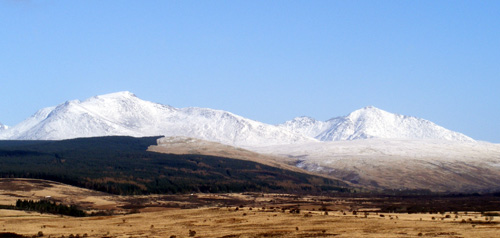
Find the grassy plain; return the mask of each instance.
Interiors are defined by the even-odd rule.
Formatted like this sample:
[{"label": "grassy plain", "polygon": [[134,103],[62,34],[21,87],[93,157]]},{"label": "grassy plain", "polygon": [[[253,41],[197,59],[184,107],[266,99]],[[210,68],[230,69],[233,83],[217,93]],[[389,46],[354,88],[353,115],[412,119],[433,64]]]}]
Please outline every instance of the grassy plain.
[{"label": "grassy plain", "polygon": [[384,200],[374,199],[310,196],[300,196],[284,194],[258,194],[254,193],[165,195],[139,196],[115,196],[42,180],[24,179],[1,179],[0,184],[0,205],[13,205],[17,199],[50,199],[67,204],[75,204],[89,211],[105,211],[114,214],[105,216],[92,216],[80,218],[13,210],[0,210],[0,234],[9,232],[31,237],[40,233],[45,237],[168,237],[315,237],[496,237],[500,237],[500,218],[483,217],[480,212],[427,213],[410,214],[382,212],[377,207],[384,204]]}]

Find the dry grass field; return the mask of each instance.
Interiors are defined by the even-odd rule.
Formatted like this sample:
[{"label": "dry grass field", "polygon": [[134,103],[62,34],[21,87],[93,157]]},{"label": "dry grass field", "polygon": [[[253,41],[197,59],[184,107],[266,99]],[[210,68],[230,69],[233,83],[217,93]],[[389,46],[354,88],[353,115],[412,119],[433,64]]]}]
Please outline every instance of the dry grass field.
[{"label": "dry grass field", "polygon": [[[17,199],[40,199],[45,197],[68,204],[76,204],[89,211],[106,210],[115,214],[106,216],[94,216],[79,218],[13,210],[0,210],[0,234],[9,232],[31,237],[40,233],[45,237],[188,237],[377,237],[500,237],[500,218],[495,217],[492,221],[476,212],[464,212],[437,214],[409,214],[377,212],[377,208],[369,200],[286,195],[280,194],[205,194],[138,196],[113,196],[52,182],[27,179],[1,179],[0,184],[0,205],[13,205]],[[330,210],[325,215],[324,208]],[[356,214],[351,211],[355,208]]]}]

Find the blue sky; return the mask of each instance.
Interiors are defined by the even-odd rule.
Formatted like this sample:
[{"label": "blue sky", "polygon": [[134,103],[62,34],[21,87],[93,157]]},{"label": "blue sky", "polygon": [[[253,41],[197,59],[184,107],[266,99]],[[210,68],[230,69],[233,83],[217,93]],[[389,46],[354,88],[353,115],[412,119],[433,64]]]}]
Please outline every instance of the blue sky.
[{"label": "blue sky", "polygon": [[72,99],[83,99],[96,95],[128,90],[143,99],[179,107],[195,106],[226,110],[256,120],[272,124],[281,123],[294,117],[307,115],[321,120],[344,115],[365,106],[372,105],[390,112],[425,118],[449,129],[461,132],[476,139],[500,143],[500,1],[210,1],[46,1],[2,0],[0,4],[0,122],[12,126],[27,118],[40,108],[56,105]]}]

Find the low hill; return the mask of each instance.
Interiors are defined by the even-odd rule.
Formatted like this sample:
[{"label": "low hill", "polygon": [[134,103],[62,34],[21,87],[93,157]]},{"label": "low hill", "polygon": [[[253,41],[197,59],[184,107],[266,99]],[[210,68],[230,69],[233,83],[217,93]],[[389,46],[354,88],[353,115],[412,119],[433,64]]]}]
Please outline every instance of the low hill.
[{"label": "low hill", "polygon": [[484,193],[500,191],[500,145],[483,142],[466,142],[426,140],[364,139],[366,140],[340,141],[324,142],[290,146],[277,146],[259,149],[261,153],[270,153],[296,159],[296,166],[317,173],[331,174],[338,178],[352,183],[379,189],[404,190],[408,189],[425,190],[436,192],[471,193],[479,192]]},{"label": "low hill", "polygon": [[311,193],[349,191],[347,184],[341,181],[271,166],[255,162],[218,156],[165,154],[146,151],[149,146],[154,145],[159,137],[136,138],[132,137],[113,136],[109,137],[83,138],[57,141],[0,141],[0,177],[17,177],[46,179],[96,190],[118,194],[182,193],[199,192],[239,192],[246,191]]},{"label": "low hill", "polygon": [[296,159],[285,156],[281,156],[266,154],[262,154],[241,148],[210,141],[187,137],[162,137],[157,140],[157,145],[153,145],[148,148],[149,151],[168,154],[187,155],[201,155],[221,157],[250,161],[282,169],[303,173],[313,174],[314,173],[295,166]]}]

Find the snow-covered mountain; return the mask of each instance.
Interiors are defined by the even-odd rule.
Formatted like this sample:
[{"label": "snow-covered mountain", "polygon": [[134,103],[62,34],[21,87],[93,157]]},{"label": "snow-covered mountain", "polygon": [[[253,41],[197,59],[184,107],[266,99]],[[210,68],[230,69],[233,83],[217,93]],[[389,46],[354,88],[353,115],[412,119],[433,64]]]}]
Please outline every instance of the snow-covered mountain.
[{"label": "snow-covered mountain", "polygon": [[31,117],[14,127],[0,131],[0,139],[61,139],[113,135],[146,136],[158,135],[175,136],[186,136],[238,146],[249,147],[290,144],[319,141],[337,141],[376,138],[415,139],[434,139],[452,141],[475,141],[462,134],[448,130],[424,119],[394,114],[372,107],[368,107],[357,110],[344,117],[338,117],[325,121],[318,121],[308,117],[300,117],[276,126],[255,121],[224,111],[205,108],[178,108],[146,101],[140,99],[130,92],[119,92],[93,97],[83,101],[75,100],[66,102],[57,106],[41,109]]},{"label": "snow-covered mountain", "polygon": [[26,139],[30,140],[41,139],[64,139],[80,137],[88,137],[114,135],[147,136],[160,135],[193,137],[232,145],[247,146],[286,144],[315,141],[315,139],[270,125],[244,118],[229,112],[204,108],[178,108],[146,101],[140,99],[130,92],[119,92],[100,96],[96,96],[83,101],[68,101],[55,107],[50,107],[42,109],[26,120],[11,128],[0,133],[0,138],[7,139]]},{"label": "snow-covered mountain", "polygon": [[279,127],[312,137],[322,141],[339,141],[363,139],[376,138],[403,139],[423,139],[470,142],[475,140],[460,133],[448,130],[427,120],[414,117],[406,116],[390,113],[374,107],[369,106],[355,111],[344,117],[339,117],[333,118],[327,121],[318,121],[312,118],[306,117],[299,117],[279,125]]},{"label": "snow-covered mountain", "polygon": [[410,188],[440,191],[495,191],[500,189],[500,145],[476,141],[462,134],[448,130],[424,119],[394,114],[372,107],[368,107],[357,110],[344,117],[337,117],[324,122],[307,117],[299,117],[279,125],[271,125],[252,120],[224,111],[205,108],[178,108],[146,101],[140,99],[130,92],[119,92],[94,97],[81,101],[68,101],[57,106],[41,109],[32,116],[19,124],[9,128],[0,126],[0,139],[63,139],[115,135],[142,136],[154,136],[158,135],[190,137],[244,148],[263,153],[289,157],[288,162],[292,161],[296,166],[315,172],[326,174],[359,184],[381,188],[394,188],[401,189]]},{"label": "snow-covered mountain", "polygon": [[8,126],[4,125],[1,123],[0,124],[0,131],[2,131],[8,129]]}]

